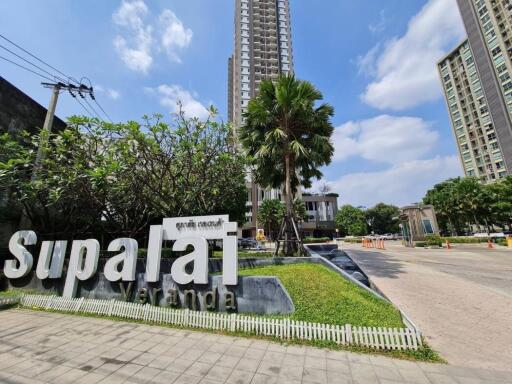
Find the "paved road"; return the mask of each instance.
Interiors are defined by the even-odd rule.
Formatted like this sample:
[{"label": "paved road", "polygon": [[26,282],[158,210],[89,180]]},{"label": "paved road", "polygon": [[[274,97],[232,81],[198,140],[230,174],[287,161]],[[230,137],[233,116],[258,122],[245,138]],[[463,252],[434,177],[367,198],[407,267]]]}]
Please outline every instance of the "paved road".
[{"label": "paved road", "polygon": [[424,333],[432,346],[451,363],[462,366],[477,367],[492,369],[512,370],[512,251],[506,248],[496,249],[488,249],[484,246],[461,245],[449,250],[410,249],[388,241],[385,250],[364,249],[359,245],[342,245],[384,294],[408,314]]},{"label": "paved road", "polygon": [[20,383],[152,383],[181,384],[258,383],[296,383],[311,384],[350,383],[379,384],[418,383],[432,384],[443,383],[478,383],[495,384],[512,382],[509,372],[489,371],[436,364],[417,363],[374,356],[332,351],[309,347],[287,346],[266,341],[119,322],[107,320],[22,310],[0,311],[0,382],[9,384]]}]

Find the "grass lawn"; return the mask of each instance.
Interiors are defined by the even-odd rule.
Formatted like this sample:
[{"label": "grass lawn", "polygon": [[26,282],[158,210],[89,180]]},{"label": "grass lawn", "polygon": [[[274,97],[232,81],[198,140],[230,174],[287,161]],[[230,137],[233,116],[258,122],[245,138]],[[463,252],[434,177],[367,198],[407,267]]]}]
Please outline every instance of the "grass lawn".
[{"label": "grass lawn", "polygon": [[239,274],[243,276],[277,276],[289,293],[295,306],[296,310],[290,317],[295,320],[341,325],[348,324],[356,326],[404,327],[399,313],[391,304],[379,299],[368,292],[343,278],[323,265],[304,263],[300,264],[269,266],[239,270]]}]

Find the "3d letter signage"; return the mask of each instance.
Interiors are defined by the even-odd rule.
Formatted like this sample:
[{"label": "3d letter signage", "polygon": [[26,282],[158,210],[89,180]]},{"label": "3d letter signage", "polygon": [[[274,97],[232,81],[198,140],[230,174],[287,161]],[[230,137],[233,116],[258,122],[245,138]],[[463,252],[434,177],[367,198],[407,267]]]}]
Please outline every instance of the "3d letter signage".
[{"label": "3d letter signage", "polygon": [[[237,242],[237,222],[229,222],[228,214],[197,217],[166,218],[161,225],[154,225],[150,227],[145,274],[145,282],[158,282],[160,278],[160,268],[162,241],[173,240],[173,251],[186,252],[190,245],[194,250],[175,260],[171,268],[171,279],[178,284],[208,284],[208,240],[223,240],[223,259],[222,284],[226,286],[237,285],[238,277]],[[96,239],[73,240],[70,249],[69,262],[64,282],[63,297],[76,297],[78,282],[92,278],[97,271],[100,248],[100,243]],[[134,238],[117,238],[108,245],[107,252],[118,252],[106,262],[103,271],[105,278],[109,281],[132,282],[136,280],[136,272],[138,244]],[[10,279],[22,278],[32,270],[34,257],[25,246],[37,244],[37,236],[34,231],[22,230],[13,234],[9,243],[9,250],[15,259],[5,260],[4,271],[5,276]],[[42,241],[36,269],[36,275],[40,280],[61,278],[68,241]],[[194,263],[191,271],[185,268],[190,263]]]}]

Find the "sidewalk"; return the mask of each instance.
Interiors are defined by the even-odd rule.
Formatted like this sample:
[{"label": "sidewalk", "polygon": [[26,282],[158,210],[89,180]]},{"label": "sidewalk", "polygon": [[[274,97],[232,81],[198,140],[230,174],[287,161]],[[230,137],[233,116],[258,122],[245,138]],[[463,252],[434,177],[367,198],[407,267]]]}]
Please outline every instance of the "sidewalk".
[{"label": "sidewalk", "polygon": [[13,309],[0,312],[0,382],[13,383],[179,383],[187,384],[202,383],[322,383],[423,383],[427,384],[446,383],[512,383],[511,373],[433,364],[417,363],[378,356],[332,351],[309,347],[288,346],[261,340],[242,338],[99,319]]}]

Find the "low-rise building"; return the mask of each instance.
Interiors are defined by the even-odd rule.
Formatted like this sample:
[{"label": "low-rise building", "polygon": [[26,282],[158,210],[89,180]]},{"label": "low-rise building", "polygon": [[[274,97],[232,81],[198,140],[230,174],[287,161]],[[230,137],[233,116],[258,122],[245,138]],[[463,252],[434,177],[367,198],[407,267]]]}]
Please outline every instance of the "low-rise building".
[{"label": "low-rise building", "polygon": [[331,237],[335,236],[335,219],[338,209],[338,205],[337,200],[339,195],[334,193],[320,194],[303,193],[302,198],[306,207],[307,217],[305,221],[301,223],[303,233],[305,237]]}]

